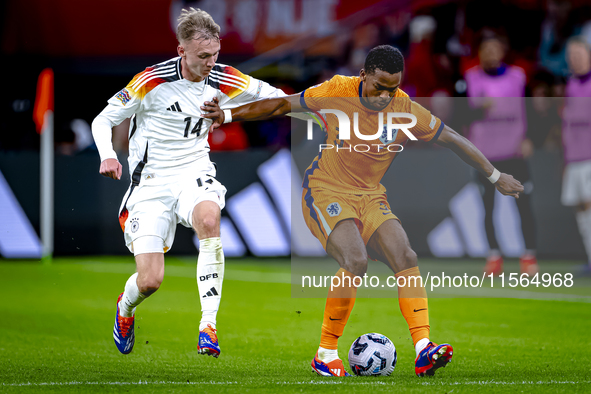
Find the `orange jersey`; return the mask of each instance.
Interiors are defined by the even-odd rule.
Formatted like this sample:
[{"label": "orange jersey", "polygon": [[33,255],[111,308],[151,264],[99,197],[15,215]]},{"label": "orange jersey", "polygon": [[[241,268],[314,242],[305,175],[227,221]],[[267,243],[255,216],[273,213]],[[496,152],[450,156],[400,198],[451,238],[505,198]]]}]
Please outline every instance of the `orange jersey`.
[{"label": "orange jersey", "polygon": [[[377,134],[380,112],[383,113],[383,125],[387,124],[387,112],[410,113],[417,117],[417,124],[408,130],[419,140],[436,142],[444,126],[443,122],[420,105],[412,101],[406,93],[399,89],[386,108],[379,111],[371,109],[361,100],[362,82],[359,77],[348,77],[337,75],[330,80],[302,91],[300,100],[303,107],[316,111],[323,109],[336,109],[345,112],[350,120],[350,138],[346,140],[339,140],[339,122],[335,115],[327,113],[326,118],[328,128],[326,145],[306,171],[303,184],[303,188],[319,187],[347,194],[376,194],[385,192],[385,188],[380,182],[392,162],[409,138],[402,130],[398,129],[392,133],[392,139],[388,140],[385,125],[382,133]],[[358,128],[360,135],[379,135],[372,140],[363,140],[354,133],[354,113],[358,113]],[[391,122],[396,124],[410,123],[411,119],[405,118],[396,118]]]}]

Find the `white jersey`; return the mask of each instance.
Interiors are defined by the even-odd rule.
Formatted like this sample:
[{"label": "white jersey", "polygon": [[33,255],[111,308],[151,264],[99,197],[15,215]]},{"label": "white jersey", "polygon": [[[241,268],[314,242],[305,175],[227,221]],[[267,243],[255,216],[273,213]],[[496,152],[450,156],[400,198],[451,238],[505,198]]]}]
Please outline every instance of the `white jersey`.
[{"label": "white jersey", "polygon": [[129,135],[129,163],[130,175],[133,183],[161,184],[169,182],[174,178],[187,175],[213,167],[209,159],[208,131],[212,121],[201,117],[203,103],[217,97],[221,108],[232,108],[264,98],[271,98],[285,96],[284,92],[245,74],[230,66],[216,64],[207,78],[200,82],[192,82],[183,78],[181,71],[181,58],[177,57],[151,67],[136,75],[128,85],[109,100],[108,105],[99,116],[107,117],[112,125],[117,125],[127,118],[132,117]]}]

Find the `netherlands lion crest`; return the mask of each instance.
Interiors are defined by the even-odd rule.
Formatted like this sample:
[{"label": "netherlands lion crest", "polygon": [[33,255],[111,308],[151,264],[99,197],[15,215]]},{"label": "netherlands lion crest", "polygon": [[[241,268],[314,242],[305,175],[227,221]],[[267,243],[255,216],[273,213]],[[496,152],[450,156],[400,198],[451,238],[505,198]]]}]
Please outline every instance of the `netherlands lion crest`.
[{"label": "netherlands lion crest", "polygon": [[333,217],[338,216],[341,212],[342,209],[341,208],[338,202],[334,202],[330,204],[329,204],[326,210],[329,215],[329,216]]}]

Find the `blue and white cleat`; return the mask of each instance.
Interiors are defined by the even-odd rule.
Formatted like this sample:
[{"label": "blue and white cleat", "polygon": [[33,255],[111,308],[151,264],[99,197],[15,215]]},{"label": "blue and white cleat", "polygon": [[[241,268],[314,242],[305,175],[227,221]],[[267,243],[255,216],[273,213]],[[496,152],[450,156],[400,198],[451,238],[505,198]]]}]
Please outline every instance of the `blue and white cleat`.
[{"label": "blue and white cleat", "polygon": [[198,353],[201,354],[206,354],[218,358],[221,352],[217,337],[217,330],[208,324],[206,328],[205,328],[199,332]]},{"label": "blue and white cleat", "polygon": [[453,347],[448,344],[437,345],[432,342],[430,342],[418,355],[415,362],[415,372],[418,377],[429,376],[433,376],[436,370],[447,365],[451,361],[453,354]]},{"label": "blue and white cleat", "polygon": [[318,357],[318,352],[312,361],[311,366],[314,372],[321,376],[330,377],[350,377],[351,375],[347,373],[343,365],[342,360],[338,359],[332,361],[328,363],[321,361]]},{"label": "blue and white cleat", "polygon": [[127,318],[120,315],[119,310],[119,303],[124,293],[121,293],[118,298],[117,303],[117,309],[113,335],[115,343],[119,351],[123,354],[129,354],[133,349],[134,344],[135,340],[134,327],[134,322],[135,316]]}]

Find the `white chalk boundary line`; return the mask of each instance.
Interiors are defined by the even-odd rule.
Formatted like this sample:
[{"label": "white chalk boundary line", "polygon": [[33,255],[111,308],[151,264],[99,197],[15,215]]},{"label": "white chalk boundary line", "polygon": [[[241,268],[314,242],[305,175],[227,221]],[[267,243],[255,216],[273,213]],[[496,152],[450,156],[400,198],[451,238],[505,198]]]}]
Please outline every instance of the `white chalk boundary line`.
[{"label": "white chalk boundary line", "polygon": [[[220,382],[211,381],[201,382],[145,381],[140,381],[136,382],[83,382],[79,381],[63,382],[44,382],[36,383],[32,382],[18,383],[2,383],[2,387],[68,386],[75,386],[94,385],[99,386],[103,385],[112,386],[151,385],[193,385],[197,386],[202,385],[245,385],[254,384],[259,385],[265,382],[250,382],[252,383],[234,381]],[[570,385],[589,384],[591,381],[519,381],[511,382],[491,380],[487,381],[448,382],[440,381],[435,382],[425,381],[418,383],[424,386],[437,386],[492,385],[504,386],[521,385]],[[268,382],[269,384],[284,385],[341,385],[339,384],[361,386],[366,385],[371,386],[375,385],[388,386],[393,386],[400,385],[400,383],[394,382],[373,381],[355,382],[348,379],[342,380],[308,381],[288,381]]]}]

